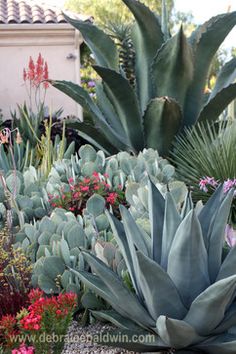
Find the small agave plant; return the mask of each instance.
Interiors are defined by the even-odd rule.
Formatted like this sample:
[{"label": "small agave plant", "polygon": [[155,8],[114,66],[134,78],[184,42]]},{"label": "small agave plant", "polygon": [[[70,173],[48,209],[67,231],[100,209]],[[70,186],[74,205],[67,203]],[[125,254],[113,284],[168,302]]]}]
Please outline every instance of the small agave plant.
[{"label": "small agave plant", "polygon": [[[121,338],[115,345],[142,352],[183,353],[236,354],[236,246],[227,255],[223,255],[224,233],[233,194],[233,190],[225,196],[221,185],[203,207],[198,205],[194,209],[190,195],[187,196],[181,212],[178,211],[175,203],[170,193],[166,195],[165,200],[155,186],[150,181],[149,186],[149,215],[151,226],[151,237],[148,237],[142,229],[138,227],[128,210],[121,205],[122,222],[107,213],[116,239],[126,263],[132,283],[133,288],[129,289],[125,286],[120,277],[101,261],[89,252],[83,252],[85,258],[93,270],[93,274],[87,272],[71,270],[91,289],[104,299],[112,306],[113,310],[96,312],[94,314],[113,323],[121,328],[119,334],[125,334],[129,340],[124,343]],[[142,335],[140,342],[132,341],[133,333]]]},{"label": "small agave plant", "polygon": [[96,102],[90,97],[88,92],[81,87],[71,82],[65,81],[51,81],[52,85],[66,94],[84,107],[84,122],[74,123],[80,134],[90,142],[108,153],[115,153],[122,150],[131,151],[136,153],[146,148],[156,148],[161,156],[167,155],[175,135],[183,131],[185,127],[191,127],[198,121],[214,121],[236,96],[235,70],[236,66],[236,57],[229,61],[220,72],[213,90],[210,95],[204,93],[210,66],[215,53],[228,34],[236,24],[236,11],[216,16],[200,26],[187,38],[184,33],[182,27],[176,35],[170,37],[166,15],[161,19],[138,0],[122,0],[132,13],[135,19],[131,36],[135,53],[135,85],[130,85],[129,79],[119,65],[119,50],[111,38],[93,24],[76,20],[65,16],[69,23],[81,32],[96,61],[95,70],[102,80],[96,83]]}]

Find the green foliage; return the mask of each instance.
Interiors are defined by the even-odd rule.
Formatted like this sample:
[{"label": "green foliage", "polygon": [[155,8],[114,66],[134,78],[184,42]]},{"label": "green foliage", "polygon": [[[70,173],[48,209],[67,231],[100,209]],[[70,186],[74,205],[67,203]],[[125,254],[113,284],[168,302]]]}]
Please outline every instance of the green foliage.
[{"label": "green foliage", "polygon": [[43,121],[45,112],[44,111],[45,108],[43,104],[41,104],[37,113],[32,112],[32,110],[27,107],[26,103],[25,102],[23,106],[18,105],[18,111],[19,117],[18,117],[16,112],[12,113],[12,122],[13,126],[18,128],[22,137],[25,142],[29,140],[31,147],[35,147],[40,140],[41,133],[39,128]]},{"label": "green foliage", "polygon": [[7,147],[3,145],[0,146],[0,169],[4,171],[4,173],[6,173],[10,170],[14,170],[14,163],[16,168],[16,169],[21,172],[22,172],[27,168],[32,165],[36,167],[40,164],[40,160],[37,156],[36,149],[30,147],[30,145],[29,141],[25,142],[27,143],[23,142],[20,144],[14,142],[13,146],[12,151],[14,157],[14,161],[13,162],[11,153]]},{"label": "green foliage", "polygon": [[[76,13],[80,13],[90,15],[94,17],[96,23],[104,27],[108,25],[110,21],[117,23],[123,22],[126,23],[131,22],[133,18],[131,14],[123,4],[120,0],[82,0],[78,2],[77,0],[68,0],[65,5],[65,8],[70,10]],[[151,8],[151,9],[159,14],[161,13],[161,1],[151,0],[145,0],[142,2]],[[173,5],[173,0],[168,0],[167,3],[168,11],[171,12]]]},{"label": "green foliage", "polygon": [[[114,344],[130,349],[144,352],[159,351],[166,353],[173,351],[181,353],[193,353],[198,352],[230,354],[235,352],[236,335],[235,328],[235,293],[236,285],[235,262],[235,247],[222,262],[223,235],[233,195],[232,190],[226,197],[223,193],[223,188],[219,187],[207,204],[199,210],[192,207],[191,199],[188,194],[181,213],[177,212],[177,207],[170,193],[167,194],[165,199],[151,182],[149,188],[149,217],[151,225],[151,238],[147,236],[138,226],[126,208],[121,207],[122,223],[113,216],[107,212],[114,235],[127,266],[132,283],[134,291],[130,290],[114,272],[100,260],[89,252],[83,252],[84,257],[94,271],[93,275],[85,271],[70,270],[75,275],[87,286],[103,298],[113,307],[113,311],[100,311],[99,316],[121,327],[120,334],[126,334],[131,341]],[[142,335],[142,343],[132,341],[133,333]],[[114,345],[111,340],[109,344]]]},{"label": "green foliage", "polygon": [[175,136],[186,127],[192,126],[198,121],[214,121],[236,96],[235,71],[236,58],[225,64],[218,76],[216,83],[210,95],[204,93],[210,66],[213,58],[220,45],[236,23],[236,12],[229,13],[214,17],[199,27],[187,39],[181,27],[177,34],[167,40],[170,35],[167,29],[166,17],[160,22],[159,18],[145,6],[136,0],[122,0],[136,19],[132,32],[132,39],[135,52],[135,87],[131,86],[123,71],[119,67],[119,53],[115,44],[109,36],[92,24],[76,20],[66,17],[69,22],[81,32],[96,61],[94,68],[102,81],[97,83],[97,105],[86,91],[78,85],[65,81],[52,81],[53,86],[65,93],[84,107],[85,111],[84,123],[75,122],[70,124],[79,130],[79,134],[98,147],[103,149],[107,154],[122,150],[131,151],[135,154],[145,147],[150,147],[158,150],[161,156],[168,154]]},{"label": "green foliage", "polygon": [[[222,183],[228,179],[233,179],[236,175],[236,159],[235,155],[236,133],[236,121],[226,123],[223,121],[214,125],[206,125],[200,124],[193,128],[187,130],[183,136],[179,136],[174,144],[173,161],[176,165],[176,172],[179,178],[188,184],[191,184],[194,188],[196,194],[199,189],[199,182],[201,178],[208,176],[213,177],[218,181]],[[203,193],[199,191],[198,200]]]},{"label": "green foliage", "polygon": [[175,180],[175,168],[169,164],[167,160],[160,157],[157,151],[150,149],[145,149],[136,156],[133,156],[126,152],[121,152],[109,158],[105,158],[103,151],[96,152],[92,146],[88,145],[84,145],[79,150],[78,155],[72,156],[70,160],[66,159],[56,162],[50,173],[46,189],[49,194],[60,194],[61,189],[68,190],[70,178],[81,180],[85,177],[92,177],[94,172],[107,175],[107,181],[112,188],[116,188],[120,186],[122,190],[130,183],[147,183],[148,175],[156,185],[158,183],[163,186]]},{"label": "green foliage", "polygon": [[[107,263],[121,276],[126,279],[124,260],[117,248],[107,217],[104,213],[106,202],[102,196],[95,194],[88,199],[82,214],[76,218],[73,214],[61,209],[55,209],[50,217],[46,217],[32,225],[27,224],[20,230],[15,239],[16,243],[22,246],[30,254],[34,267],[33,281],[35,285],[39,285],[43,290],[48,292],[52,290],[56,292],[73,288],[80,289],[79,283],[75,281],[74,276],[70,276],[65,268],[67,266],[83,269],[84,265],[81,255],[80,248],[90,249],[101,257],[107,259]],[[72,156],[70,160],[65,159],[56,163],[49,175],[49,179],[46,187],[48,192],[58,194],[63,190],[65,192],[69,187],[70,179],[81,181],[85,178],[92,177],[95,171],[99,174],[108,174],[107,180],[111,186],[125,189],[131,182],[145,186],[149,175],[166,193],[166,183],[174,181],[174,168],[165,160],[159,157],[158,153],[151,149],[145,150],[136,157],[124,152],[107,159],[102,151],[96,152],[93,147],[86,145],[80,148],[79,155]],[[53,270],[53,274],[49,274],[44,259],[50,257],[59,257],[55,263],[61,264]],[[141,203],[137,199],[133,201],[134,205]],[[132,191],[129,191],[129,196],[132,200]],[[61,270],[62,263],[65,267]],[[56,272],[59,277],[55,277]]]},{"label": "green foliage", "polygon": [[[215,189],[210,187],[207,192],[201,191],[199,184],[200,180],[208,177],[212,177],[219,183],[223,183],[229,179],[234,179],[236,175],[236,161],[235,157],[236,135],[236,122],[226,122],[222,121],[214,125],[206,125],[200,124],[190,130],[186,130],[185,135],[178,137],[174,145],[173,155],[173,161],[176,165],[176,171],[178,178],[192,187],[194,200],[196,201],[201,199],[206,202]],[[230,218],[229,222],[235,224],[236,220],[235,207],[235,200],[232,205]]]},{"label": "green foliage", "polygon": [[[15,314],[25,305],[27,301],[26,297],[30,287],[30,281],[32,270],[32,266],[29,259],[27,259],[22,249],[14,249],[12,244],[9,242],[10,238],[9,230],[6,226],[4,229],[0,230],[0,270],[1,268],[0,277],[0,320],[4,315],[11,314]],[[0,340],[1,343],[1,337]]]},{"label": "green foliage", "polygon": [[13,226],[21,226],[22,228],[24,222],[29,222],[40,219],[44,216],[48,214],[50,207],[46,192],[39,182],[38,176],[36,170],[33,166],[30,166],[28,170],[23,173],[16,171],[9,170],[5,177],[6,186],[2,185],[2,178],[0,185],[0,220],[6,220],[7,216],[7,210],[11,210],[13,221],[12,219]]},{"label": "green foliage", "polygon": [[72,142],[67,146],[67,140],[65,136],[65,123],[63,126],[62,138],[57,134],[52,142],[51,135],[52,123],[50,120],[49,124],[45,120],[45,134],[41,135],[36,146],[32,146],[30,140],[21,140],[20,143],[14,135],[14,130],[7,133],[11,135],[9,143],[1,144],[0,147],[0,169],[4,171],[5,175],[9,170],[13,170],[15,169],[23,173],[29,166],[34,166],[40,174],[42,178],[46,178],[54,162],[63,158],[69,158],[74,152],[76,143]]},{"label": "green foliage", "polygon": [[87,238],[82,225],[78,222],[73,214],[62,209],[55,209],[50,217],[45,216],[42,220],[37,222],[33,225],[27,224],[15,235],[15,247],[19,246],[23,247],[33,263],[33,272],[32,281],[35,286],[39,286],[46,294],[55,293],[60,293],[63,289],[68,292],[72,291],[78,293],[80,290],[80,284],[78,280],[66,270],[66,266],[73,267],[77,269],[84,270],[84,262],[79,248],[87,249],[91,243],[91,239]]}]

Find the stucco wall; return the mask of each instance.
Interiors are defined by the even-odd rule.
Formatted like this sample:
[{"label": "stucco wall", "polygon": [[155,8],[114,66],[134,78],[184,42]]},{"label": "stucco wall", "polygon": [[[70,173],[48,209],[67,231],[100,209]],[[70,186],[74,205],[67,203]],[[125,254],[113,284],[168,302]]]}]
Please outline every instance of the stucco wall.
[{"label": "stucco wall", "polygon": [[[79,83],[80,79],[79,70],[80,61],[79,54],[79,46],[82,38],[71,28],[66,27],[69,25],[60,25],[61,30],[57,30],[57,26],[51,25],[44,26],[44,31],[40,25],[35,25],[34,30],[26,26],[22,25],[23,30],[20,30],[19,25],[14,29],[2,31],[0,25],[0,107],[3,111],[4,118],[10,118],[10,110],[16,109],[16,104],[23,104],[24,101],[28,102],[28,98],[23,79],[23,68],[27,67],[30,55],[36,61],[39,51],[48,63],[49,75],[51,79],[67,80]],[[47,91],[45,103],[54,111],[62,107],[64,111],[63,115],[72,115],[81,116],[81,108],[68,97],[51,86]],[[74,55],[73,59],[67,58],[70,53]]]}]

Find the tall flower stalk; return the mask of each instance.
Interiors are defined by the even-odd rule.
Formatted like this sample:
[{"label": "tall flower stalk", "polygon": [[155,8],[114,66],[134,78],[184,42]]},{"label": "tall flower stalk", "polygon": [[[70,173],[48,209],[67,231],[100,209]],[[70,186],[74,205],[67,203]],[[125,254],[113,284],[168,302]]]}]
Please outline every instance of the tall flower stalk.
[{"label": "tall flower stalk", "polygon": [[49,86],[47,81],[49,77],[48,66],[47,61],[45,61],[40,52],[36,62],[36,64],[30,55],[28,67],[23,69],[23,78],[30,103],[30,112],[33,113],[33,106],[32,97],[34,92],[34,97],[35,105],[39,113],[44,105],[46,93],[46,91]]}]

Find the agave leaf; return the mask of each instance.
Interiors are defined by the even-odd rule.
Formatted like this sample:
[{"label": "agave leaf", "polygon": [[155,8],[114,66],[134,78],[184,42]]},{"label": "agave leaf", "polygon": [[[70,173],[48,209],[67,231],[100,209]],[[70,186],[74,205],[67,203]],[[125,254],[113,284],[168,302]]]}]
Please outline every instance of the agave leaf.
[{"label": "agave leaf", "polygon": [[224,110],[230,103],[230,102],[234,100],[236,96],[236,83],[233,83],[228,86],[224,88],[213,97],[204,107],[199,116],[199,121],[215,121]]},{"label": "agave leaf", "polygon": [[150,243],[145,242],[146,236],[145,232],[140,228],[138,226],[131,215],[128,211],[124,206],[120,205],[120,211],[124,227],[126,237],[128,242],[128,246],[132,260],[134,271],[135,284],[138,291],[137,294],[140,301],[143,301],[143,288],[138,278],[139,270],[138,260],[137,258],[136,249],[142,251],[146,255],[150,255]]},{"label": "agave leaf", "polygon": [[[155,326],[155,322],[150,316],[134,295],[129,291],[117,275],[108,267],[104,263],[88,252],[83,251],[83,254],[86,260],[92,268],[97,275],[102,278],[105,284],[116,299],[118,305],[123,311],[122,315],[128,318],[132,318],[134,322],[138,323],[141,327],[151,327]],[[111,305],[116,309],[113,304]]]},{"label": "agave leaf", "polygon": [[193,204],[191,196],[191,192],[189,190],[188,192],[185,199],[184,204],[181,211],[181,218],[184,219],[189,212],[193,209]]},{"label": "agave leaf", "polygon": [[211,282],[214,282],[220,270],[222,261],[222,253],[224,242],[224,235],[227,222],[232,202],[233,196],[234,191],[232,189],[225,198],[221,204],[215,216],[214,221],[211,226],[211,234],[210,232],[211,237],[209,241],[208,254],[208,262],[209,274]]},{"label": "agave leaf", "polygon": [[135,56],[136,66],[135,64],[139,100],[140,98],[140,103],[142,112],[144,112],[149,101],[153,97],[151,84],[150,77],[150,66],[153,59],[159,49],[164,41],[164,36],[161,29],[161,25],[159,20],[155,14],[148,8],[140,2],[135,0],[123,0],[135,17],[136,23],[133,29],[132,37],[135,49]]},{"label": "agave leaf", "polygon": [[103,114],[108,124],[112,126],[113,129],[118,132],[118,130],[120,134],[125,137],[125,132],[119,118],[116,113],[112,105],[104,91],[104,88],[102,82],[97,81],[96,84],[96,88],[97,104],[99,108]]},{"label": "agave leaf", "polygon": [[162,195],[153,183],[149,179],[148,184],[148,198],[149,216],[151,227],[151,243],[152,241],[151,258],[160,265],[161,262],[162,239],[164,221],[165,209],[165,201]]},{"label": "agave leaf", "polygon": [[236,275],[236,246],[233,248],[232,248],[224,260],[223,264],[222,264],[219,272],[217,276],[216,281],[226,278],[233,275]]},{"label": "agave leaf", "polygon": [[127,316],[127,314],[119,305],[117,299],[113,294],[105,283],[97,276],[88,272],[82,271],[78,271],[71,268],[68,269],[75,275],[87,286],[97,294],[105,300],[119,313],[123,316]]},{"label": "agave leaf", "polygon": [[72,120],[67,122],[67,126],[77,130],[78,131],[78,135],[80,136],[86,140],[91,144],[96,147],[98,148],[96,149],[102,150],[108,155],[117,153],[119,150],[116,149],[107,139],[107,138],[102,132],[100,128],[94,126],[91,120],[88,116],[88,114],[86,117],[86,112],[84,112],[84,118],[83,122],[81,122],[77,120]]},{"label": "agave leaf", "polygon": [[[127,349],[132,351],[147,352],[155,352],[161,350],[166,350],[170,348],[156,335],[149,332],[144,331],[140,330],[141,331],[125,330],[117,330],[110,332],[106,332],[103,342],[103,337],[99,335],[99,344],[104,344],[108,346],[114,346],[114,342],[117,347]],[[110,342],[109,338],[110,336]]]},{"label": "agave leaf", "polygon": [[178,292],[173,282],[167,273],[155,262],[149,258],[145,256],[142,252],[137,251],[138,266],[136,270],[139,283],[141,287],[145,302],[149,312],[153,318],[158,318],[161,314],[165,313],[166,316],[170,317],[179,318],[183,318],[186,314],[187,311],[183,304],[181,300]]},{"label": "agave leaf", "polygon": [[226,310],[228,309],[235,297],[236,285],[236,276],[232,276],[225,279],[220,280],[209,287],[196,298],[193,302],[186,317],[183,319],[188,323],[195,328],[196,331],[201,335],[207,336],[219,325],[224,318]]},{"label": "agave leaf", "polygon": [[221,334],[226,332],[234,326],[236,325],[236,303],[233,303],[226,312],[223,320],[212,332],[213,335],[217,334]]},{"label": "agave leaf", "polygon": [[122,316],[115,311],[113,310],[105,310],[101,311],[91,311],[92,313],[96,318],[108,321],[112,323],[116,326],[120,328],[129,330],[140,331],[140,327],[136,325],[133,321]]},{"label": "agave leaf", "polygon": [[215,217],[216,210],[215,209],[220,207],[220,202],[222,198],[223,194],[223,185],[220,185],[216,190],[211,196],[200,212],[198,218],[200,222],[204,241],[205,243],[206,249],[208,249],[209,245],[209,235],[210,225],[213,223],[212,218]]},{"label": "agave leaf", "polygon": [[173,141],[174,137],[179,130],[181,126],[182,120],[182,115],[180,107],[176,101],[168,97],[163,97],[152,99],[149,103],[147,109],[145,112],[143,120],[144,124],[144,130],[145,138],[147,146],[153,148],[157,150],[161,156],[167,155]]},{"label": "agave leaf", "polygon": [[169,252],[175,235],[177,229],[180,224],[181,220],[181,218],[177,210],[176,205],[172,196],[170,192],[169,191],[166,195],[165,210],[164,220],[163,231],[162,249],[161,256],[161,266],[166,270],[167,268]]},{"label": "agave leaf", "polygon": [[119,64],[119,55],[116,46],[111,37],[106,34],[101,30],[91,23],[73,19],[68,16],[64,13],[65,19],[73,26],[80,31],[86,43],[92,52],[97,63],[99,65],[119,71],[118,70]]},{"label": "agave leaf", "polygon": [[234,82],[235,82],[236,76],[236,58],[232,58],[231,60],[224,65],[220,72],[218,76],[214,87],[210,95],[208,102],[212,100],[215,96],[225,88]]},{"label": "agave leaf", "polygon": [[125,233],[123,224],[115,217],[107,211],[106,210],[106,214],[110,223],[114,236],[115,239],[121,251],[125,261],[128,270],[134,287],[138,296],[141,300],[142,294],[139,286],[137,282],[135,269],[134,264],[134,260],[132,257],[131,252],[127,238]]},{"label": "agave leaf", "polygon": [[202,101],[204,88],[210,65],[213,57],[219,47],[236,23],[236,12],[232,12],[226,14],[215,16],[196,29],[192,34],[190,38],[190,42],[193,48],[195,65],[194,75],[192,83],[188,91],[184,112],[184,124],[188,126],[193,125],[196,121],[200,112]]},{"label": "agave leaf", "polygon": [[184,321],[170,318],[162,315],[157,319],[156,326],[158,333],[163,341],[171,347],[176,349],[180,349],[186,347],[187,347],[204,339],[204,337],[200,337],[197,333],[193,327]]},{"label": "agave leaf", "polygon": [[189,307],[192,302],[204,289],[210,285],[208,270],[208,262],[207,251],[203,239],[200,224],[194,210],[192,210],[181,223],[178,228],[169,253],[168,264],[167,271],[177,288],[186,307]]},{"label": "agave leaf", "polygon": [[106,121],[105,118],[92,99],[89,95],[88,92],[78,85],[71,82],[65,81],[50,81],[53,86],[66,94],[78,103],[82,105],[91,115],[95,127],[99,127],[101,131],[103,131],[110,143],[113,145],[115,144],[121,150],[126,147],[124,142],[123,144],[119,135],[119,132],[115,132],[109,125]]},{"label": "agave leaf", "polygon": [[210,354],[235,354],[236,343],[235,336],[236,335],[225,334],[223,334],[212,340],[209,340],[205,342],[196,346],[197,349],[203,350]]},{"label": "agave leaf", "polygon": [[133,147],[134,151],[138,151],[143,149],[144,145],[144,140],[142,122],[142,118],[140,110],[138,101],[136,95],[134,91],[127,80],[120,74],[112,70],[103,67],[95,66],[93,67],[99,75],[103,80],[105,84],[106,91],[108,91],[109,100],[110,100],[119,118],[125,132],[130,145]]},{"label": "agave leaf", "polygon": [[165,43],[157,53],[156,57],[154,58],[151,69],[153,86],[154,97],[167,96],[175,99],[183,110],[187,90],[189,87],[193,77],[193,60],[192,49],[185,36],[181,27],[179,32],[173,37]]},{"label": "agave leaf", "polygon": [[120,211],[124,228],[128,241],[130,240],[135,246],[136,249],[139,250],[145,255],[149,256],[150,254],[150,243],[147,237],[148,237],[140,227],[139,227],[130,213],[123,205],[120,205]]}]

